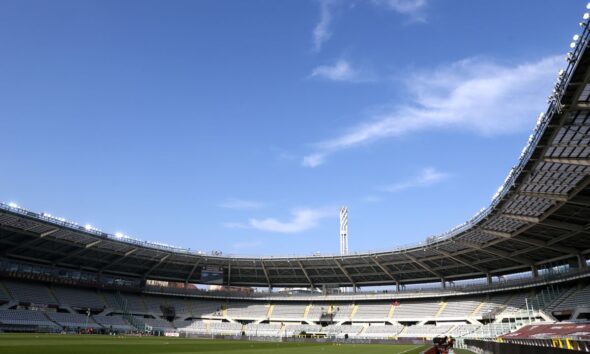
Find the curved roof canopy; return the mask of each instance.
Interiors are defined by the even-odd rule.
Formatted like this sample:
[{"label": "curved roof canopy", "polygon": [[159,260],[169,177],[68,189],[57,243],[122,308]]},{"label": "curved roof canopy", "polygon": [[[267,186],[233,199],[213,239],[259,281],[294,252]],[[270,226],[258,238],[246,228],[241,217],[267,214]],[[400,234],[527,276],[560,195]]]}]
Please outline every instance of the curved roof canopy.
[{"label": "curved roof canopy", "polygon": [[142,242],[86,228],[12,205],[0,204],[0,253],[5,257],[107,273],[135,276],[144,278],[199,283],[201,269],[208,266],[223,268],[224,283],[230,285],[267,286],[281,287],[333,285],[338,286],[363,286],[465,279],[528,271],[556,261],[569,261],[574,265],[585,266],[590,250],[590,54],[587,45],[590,34],[587,22],[584,31],[573,50],[568,55],[568,67],[560,75],[546,113],[541,116],[517,166],[510,171],[506,181],[488,208],[480,212],[470,221],[441,236],[433,237],[418,245],[377,253],[367,253],[344,256],[274,257],[233,257],[205,255],[163,245]]}]

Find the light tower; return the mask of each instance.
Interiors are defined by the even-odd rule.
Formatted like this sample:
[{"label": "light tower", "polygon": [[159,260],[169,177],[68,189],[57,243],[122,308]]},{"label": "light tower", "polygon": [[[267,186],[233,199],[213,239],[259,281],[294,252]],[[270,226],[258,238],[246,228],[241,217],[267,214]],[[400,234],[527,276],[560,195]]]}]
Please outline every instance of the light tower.
[{"label": "light tower", "polygon": [[340,255],[344,256],[348,255],[348,210],[346,206],[340,207]]}]

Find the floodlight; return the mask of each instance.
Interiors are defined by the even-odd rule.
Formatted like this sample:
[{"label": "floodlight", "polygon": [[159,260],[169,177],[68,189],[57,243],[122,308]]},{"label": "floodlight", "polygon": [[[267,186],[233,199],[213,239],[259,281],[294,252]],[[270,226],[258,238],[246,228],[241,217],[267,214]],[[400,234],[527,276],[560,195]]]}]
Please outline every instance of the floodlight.
[{"label": "floodlight", "polygon": [[12,202],[11,201],[8,205],[9,207],[14,208],[19,208],[19,207],[16,203]]},{"label": "floodlight", "polygon": [[585,20],[586,20],[590,19],[590,13],[584,13],[583,18]]}]

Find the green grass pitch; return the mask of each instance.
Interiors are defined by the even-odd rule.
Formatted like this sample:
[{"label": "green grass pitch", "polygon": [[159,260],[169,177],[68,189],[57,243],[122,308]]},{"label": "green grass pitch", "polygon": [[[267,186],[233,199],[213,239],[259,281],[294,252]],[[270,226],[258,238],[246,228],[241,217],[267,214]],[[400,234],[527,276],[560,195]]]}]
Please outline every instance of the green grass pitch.
[{"label": "green grass pitch", "polygon": [[[328,354],[332,353],[347,354],[417,354],[425,350],[428,346],[412,345],[370,345],[350,344],[340,345],[329,343],[284,343],[208,340],[155,337],[130,337],[86,335],[27,334],[0,334],[0,354],[7,354],[141,354],[211,353],[220,354],[230,353],[235,354],[243,353],[310,354]],[[468,353],[465,351],[456,351],[460,353]]]}]

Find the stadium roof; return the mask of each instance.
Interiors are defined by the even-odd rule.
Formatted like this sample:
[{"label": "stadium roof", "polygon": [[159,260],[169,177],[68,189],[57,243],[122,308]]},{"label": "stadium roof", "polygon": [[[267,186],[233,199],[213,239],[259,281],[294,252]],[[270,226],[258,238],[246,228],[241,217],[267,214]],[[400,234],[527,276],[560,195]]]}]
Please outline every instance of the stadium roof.
[{"label": "stadium roof", "polygon": [[559,261],[569,261],[584,267],[590,251],[590,83],[590,54],[587,47],[590,34],[586,20],[583,34],[576,39],[567,59],[567,69],[561,72],[546,113],[541,116],[517,166],[513,168],[489,207],[481,211],[470,221],[440,236],[432,237],[421,244],[379,253],[366,253],[343,256],[273,257],[233,257],[200,254],[160,244],[142,242],[119,235],[113,235],[26,210],[14,205],[0,204],[0,251],[4,257],[87,270],[155,279],[199,283],[201,268],[208,266],[224,268],[224,284],[277,287],[334,285],[343,286],[362,286],[466,279],[527,271]]}]

